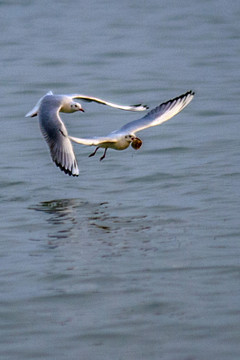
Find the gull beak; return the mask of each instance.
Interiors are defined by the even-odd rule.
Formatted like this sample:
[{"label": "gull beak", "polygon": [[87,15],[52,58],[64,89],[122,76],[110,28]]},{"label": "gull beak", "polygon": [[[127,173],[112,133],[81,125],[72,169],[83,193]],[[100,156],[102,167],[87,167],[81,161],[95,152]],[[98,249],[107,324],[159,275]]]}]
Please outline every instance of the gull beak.
[{"label": "gull beak", "polygon": [[79,111],[85,112],[85,110],[81,108],[80,107]]}]

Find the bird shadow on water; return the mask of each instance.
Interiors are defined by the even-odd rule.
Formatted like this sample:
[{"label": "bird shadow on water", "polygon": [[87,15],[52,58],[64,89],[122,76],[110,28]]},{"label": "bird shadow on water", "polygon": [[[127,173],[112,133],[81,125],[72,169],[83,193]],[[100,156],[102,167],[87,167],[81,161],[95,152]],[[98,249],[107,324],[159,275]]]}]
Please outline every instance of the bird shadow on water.
[{"label": "bird shadow on water", "polygon": [[53,200],[40,202],[39,204],[30,207],[30,210],[34,210],[43,214],[40,219],[44,222],[44,238],[46,238],[46,232],[47,234],[49,248],[54,248],[61,245],[64,242],[69,241],[86,236],[86,228],[88,221],[89,213],[91,213],[91,205],[89,202],[78,199],[57,199]]},{"label": "bird shadow on water", "polygon": [[30,209],[48,214],[49,215],[48,220],[51,223],[55,225],[62,225],[66,223],[67,222],[75,223],[76,221],[76,217],[74,216],[75,210],[75,209],[86,205],[88,203],[79,200],[71,199],[56,199],[58,200],[53,200],[40,202],[40,203],[35,206],[30,207]]},{"label": "bird shadow on water", "polygon": [[[70,243],[85,246],[86,244],[92,245],[97,243],[114,248],[128,249],[132,247],[137,238],[138,246],[147,251],[156,249],[156,244],[153,239],[157,239],[158,246],[168,247],[176,246],[175,241],[170,234],[166,234],[165,227],[165,221],[158,216],[150,218],[146,213],[133,213],[132,209],[125,204],[104,202],[96,203],[79,199],[55,199],[57,200],[43,201],[29,209],[42,213],[40,221],[43,224],[41,232],[32,241],[45,241],[44,248],[46,245],[48,249],[53,249]],[[174,244],[170,240],[173,240]]]}]

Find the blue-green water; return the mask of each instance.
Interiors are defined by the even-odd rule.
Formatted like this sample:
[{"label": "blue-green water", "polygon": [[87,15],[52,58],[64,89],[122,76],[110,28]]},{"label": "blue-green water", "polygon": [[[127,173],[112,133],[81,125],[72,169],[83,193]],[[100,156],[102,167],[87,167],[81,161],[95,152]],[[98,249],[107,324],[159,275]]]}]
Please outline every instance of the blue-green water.
[{"label": "blue-green water", "polygon": [[[122,1],[4,1],[0,2],[1,121],[0,228],[0,359],[85,359],[108,360],[117,359],[210,360],[238,360],[240,355],[240,263],[239,184],[240,180],[239,97],[240,6],[237,1]],[[59,170],[51,161],[47,147],[40,133],[37,118],[30,119],[23,117],[46,91],[52,90],[56,93],[80,93],[100,97],[123,104],[147,103],[151,108],[190,89],[197,91],[194,100],[183,112],[163,125],[142,132],[143,147],[137,152],[130,148],[122,152],[108,150],[106,159],[99,163],[99,156],[88,159],[91,148],[74,146],[80,169],[79,178],[70,178]],[[71,135],[80,136],[104,135],[141,115],[82,102],[86,113],[62,116]]]}]

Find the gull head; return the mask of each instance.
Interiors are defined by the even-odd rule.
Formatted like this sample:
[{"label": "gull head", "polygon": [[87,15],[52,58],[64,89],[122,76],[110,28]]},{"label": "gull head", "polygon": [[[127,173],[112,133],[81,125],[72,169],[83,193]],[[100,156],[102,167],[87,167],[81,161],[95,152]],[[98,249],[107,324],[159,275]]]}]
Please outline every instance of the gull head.
[{"label": "gull head", "polygon": [[81,104],[77,102],[73,102],[70,104],[71,112],[81,111],[84,112],[84,110],[81,105]]},{"label": "gull head", "polygon": [[72,98],[66,97],[63,102],[61,107],[60,111],[66,113],[72,113],[77,111],[81,111],[84,112],[84,110],[81,105],[81,104],[72,100]]}]

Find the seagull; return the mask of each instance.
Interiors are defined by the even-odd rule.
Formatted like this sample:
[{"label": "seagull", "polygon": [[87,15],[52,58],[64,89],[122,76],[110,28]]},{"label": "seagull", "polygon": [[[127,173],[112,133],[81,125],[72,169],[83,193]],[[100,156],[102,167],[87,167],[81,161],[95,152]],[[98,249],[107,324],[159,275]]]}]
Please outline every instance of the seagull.
[{"label": "seagull", "polygon": [[39,115],[39,122],[41,131],[49,147],[52,159],[58,167],[68,175],[77,176],[79,175],[79,170],[77,162],[71,142],[68,138],[67,130],[58,112],[71,113],[78,111],[85,112],[80,103],[74,101],[74,99],[82,99],[89,102],[96,102],[101,104],[128,111],[143,111],[149,108],[145,105],[140,105],[142,104],[128,106],[120,105],[97,98],[83,95],[54,95],[52,91],[48,91],[37,103],[32,110],[25,115],[27,117],[33,117]]},{"label": "seagull", "polygon": [[52,91],[49,91],[39,100],[32,110],[31,110],[24,116],[27,117],[34,117],[38,115],[39,108],[41,103],[45,96],[50,95],[61,98],[62,100],[62,105],[59,111],[61,112],[68,113],[72,113],[75,105],[76,109],[75,111],[80,110],[76,104],[76,103],[71,104],[75,98],[76,99],[81,99],[86,102],[95,102],[99,104],[106,105],[115,108],[127,111],[144,111],[150,108],[146,105],[139,104],[126,106],[127,105],[121,105],[107,101],[104,100],[96,97],[92,97],[85,95],[78,94],[62,95],[54,95]]},{"label": "seagull", "polygon": [[96,146],[95,151],[88,156],[91,157],[95,155],[99,148],[105,148],[104,152],[100,159],[100,161],[104,159],[108,148],[119,150],[123,150],[129,147],[130,143],[134,150],[138,150],[142,144],[142,140],[136,136],[136,133],[140,131],[154,126],[159,125],[168,120],[177,114],[185,108],[192,100],[194,96],[194,92],[190,90],[184,94],[169,100],[161,104],[149,112],[143,117],[137,120],[132,121],[126,124],[118,130],[111,132],[108,136],[104,137],[80,138],[69,136],[65,134],[64,130],[60,129],[61,134],[72,141],[81,144],[91,146]]}]

